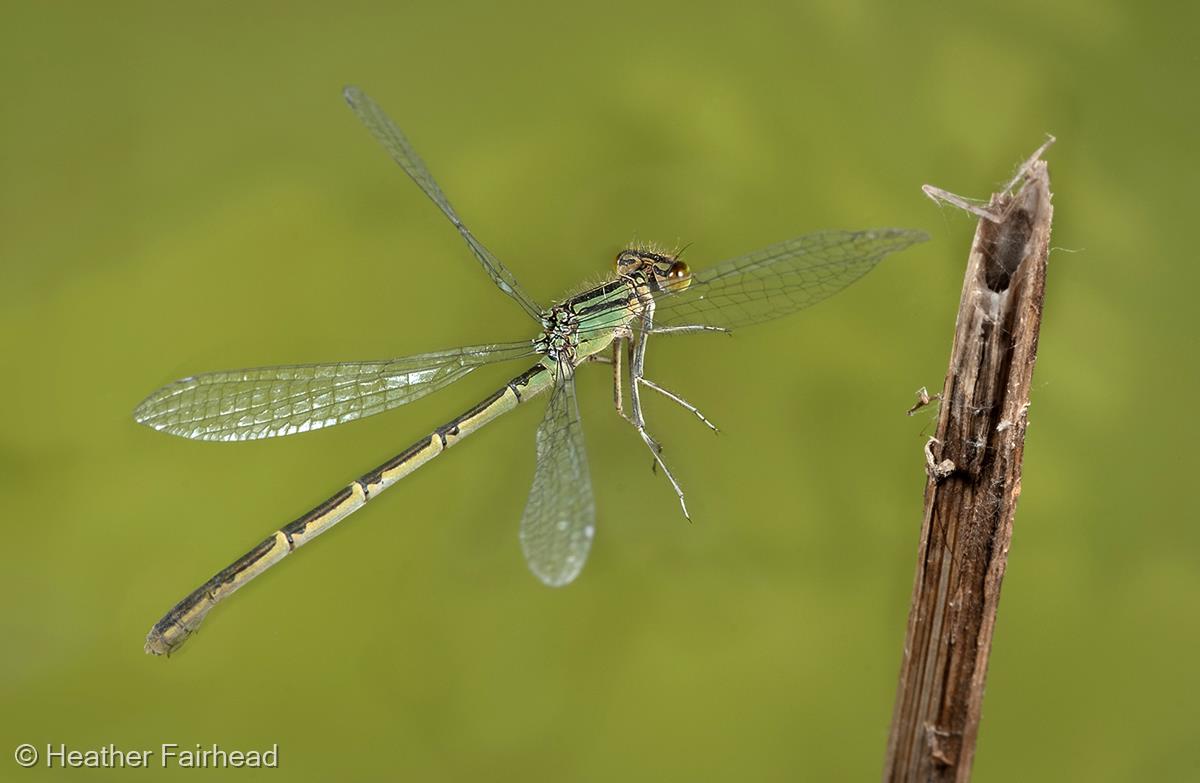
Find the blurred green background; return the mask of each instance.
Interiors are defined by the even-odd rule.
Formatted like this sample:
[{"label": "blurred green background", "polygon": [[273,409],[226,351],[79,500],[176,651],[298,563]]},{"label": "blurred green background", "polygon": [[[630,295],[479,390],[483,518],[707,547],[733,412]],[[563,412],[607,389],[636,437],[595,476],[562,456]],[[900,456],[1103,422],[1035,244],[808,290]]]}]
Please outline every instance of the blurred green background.
[{"label": "blurred green background", "polygon": [[[0,332],[4,369],[0,462],[4,538],[0,558],[0,779],[23,779],[10,753],[19,743],[154,749],[162,742],[244,749],[279,744],[281,770],[238,772],[237,779],[873,780],[881,768],[900,657],[921,515],[925,418],[903,416],[918,386],[940,389],[973,221],[922,198],[923,182],[983,197],[1050,133],[1056,222],[1021,501],[990,672],[976,766],[977,781],[1197,779],[1200,539],[1194,511],[1197,263],[1192,239],[1197,117],[1196,7],[1127,3],[614,3],[591,7],[484,3],[336,4],[5,3],[0,31]],[[689,526],[634,433],[613,414],[606,370],[581,373],[581,402],[600,517],[596,546],[579,582],[548,591],[526,572],[515,534],[532,474],[538,403],[517,411],[425,469],[213,613],[198,637],[169,661],[142,654],[143,635],[164,610],[254,542],[497,386],[519,368],[495,367],[400,411],[304,437],[236,445],[189,443],[136,426],[129,411],[162,382],[204,370],[289,362],[383,357],[530,334],[530,322],[482,275],[449,225],[376,145],[339,98],[343,83],[358,82],[397,118],[472,228],[543,302],[603,272],[631,238],[684,244],[695,268],[808,230],[893,225],[927,228],[933,241],[891,259],[846,293],[810,312],[726,339],[661,339],[650,355],[650,376],[686,394],[723,428],[719,439],[666,401],[650,399],[648,413],[695,511]],[[171,779],[187,772],[95,771],[90,779]]]}]

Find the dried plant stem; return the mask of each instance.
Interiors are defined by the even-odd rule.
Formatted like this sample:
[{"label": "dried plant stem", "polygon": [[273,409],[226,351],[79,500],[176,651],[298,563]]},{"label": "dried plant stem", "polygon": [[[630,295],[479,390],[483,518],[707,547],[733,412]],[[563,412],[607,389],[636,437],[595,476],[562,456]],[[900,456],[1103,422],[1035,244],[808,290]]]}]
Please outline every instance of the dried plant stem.
[{"label": "dried plant stem", "polygon": [[884,774],[885,781],[969,781],[979,724],[986,672],[1021,481],[1021,465],[1043,301],[1052,212],[1048,173],[1041,155],[1049,141],[1023,165],[1018,177],[985,207],[973,206],[964,199],[926,185],[926,194],[981,216],[968,261],[935,437],[926,446],[927,477],[924,518],[906,638]]}]

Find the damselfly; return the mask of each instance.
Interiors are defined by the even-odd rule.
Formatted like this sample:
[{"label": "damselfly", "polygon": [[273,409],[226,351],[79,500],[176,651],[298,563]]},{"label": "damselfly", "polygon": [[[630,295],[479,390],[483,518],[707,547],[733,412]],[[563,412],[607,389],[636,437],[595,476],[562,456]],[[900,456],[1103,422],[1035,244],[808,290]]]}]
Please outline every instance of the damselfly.
[{"label": "damselfly", "polygon": [[927,239],[922,232],[899,229],[821,232],[786,241],[695,273],[675,254],[638,246],[619,253],[609,280],[545,309],[522,289],[513,274],[471,234],[396,124],[360,89],[348,87],[343,94],[352,109],[398,164],[448,217],[493,282],[539,324],[539,334],[530,340],[477,345],[394,359],[282,366],[207,373],[179,380],[154,392],[135,409],[135,420],[163,432],[195,440],[236,441],[283,436],[332,426],[390,410],[442,388],[482,366],[502,361],[532,358],[533,364],[499,389],[270,536],[178,603],[151,629],[144,647],[149,654],[168,654],[184,643],[211,609],[242,586],[406,476],[497,417],[548,390],[551,399],[536,433],[536,468],[518,536],[529,568],[545,585],[560,586],[575,580],[587,559],[595,532],[595,509],[574,386],[575,369],[587,362],[611,363],[616,411],[634,427],[688,514],[682,488],[663,459],[661,445],[647,432],[640,396],[644,388],[665,396],[716,429],[693,404],[644,376],[647,341],[653,335],[699,332],[721,333],[782,316],[825,299],[857,280],[886,255]]}]

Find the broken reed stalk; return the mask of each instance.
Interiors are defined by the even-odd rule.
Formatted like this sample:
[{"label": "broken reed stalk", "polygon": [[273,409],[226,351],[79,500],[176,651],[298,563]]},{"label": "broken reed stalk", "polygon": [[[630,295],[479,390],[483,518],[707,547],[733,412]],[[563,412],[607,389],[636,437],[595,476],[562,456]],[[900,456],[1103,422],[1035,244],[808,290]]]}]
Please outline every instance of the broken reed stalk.
[{"label": "broken reed stalk", "polygon": [[928,185],[925,193],[981,216],[969,256],[935,436],[926,447],[927,474],[924,517],[906,638],[884,774],[885,781],[969,781],[981,713],[986,672],[1021,481],[1021,468],[1030,392],[1043,307],[1046,266],[1053,209],[1046,165],[1040,157],[1052,138],[1022,167],[1016,178],[983,209]]}]

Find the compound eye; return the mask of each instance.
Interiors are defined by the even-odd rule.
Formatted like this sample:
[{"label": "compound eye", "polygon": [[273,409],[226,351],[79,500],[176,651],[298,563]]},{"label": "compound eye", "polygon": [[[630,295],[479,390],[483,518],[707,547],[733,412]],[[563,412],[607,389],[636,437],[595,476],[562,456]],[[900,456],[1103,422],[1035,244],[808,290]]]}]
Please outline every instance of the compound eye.
[{"label": "compound eye", "polygon": [[680,291],[687,288],[690,283],[690,270],[687,264],[682,261],[676,261],[669,269],[667,275],[667,281],[665,287],[672,291]]}]

